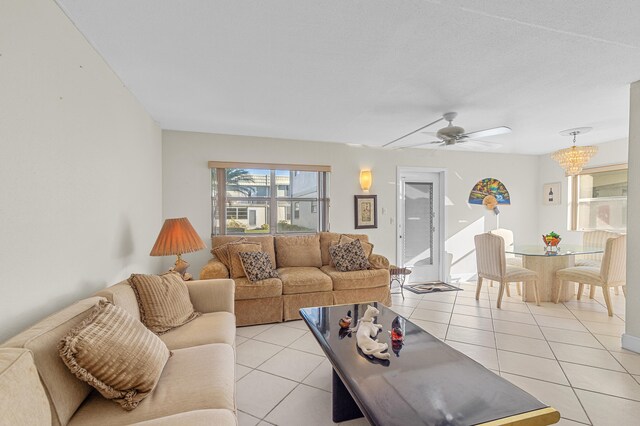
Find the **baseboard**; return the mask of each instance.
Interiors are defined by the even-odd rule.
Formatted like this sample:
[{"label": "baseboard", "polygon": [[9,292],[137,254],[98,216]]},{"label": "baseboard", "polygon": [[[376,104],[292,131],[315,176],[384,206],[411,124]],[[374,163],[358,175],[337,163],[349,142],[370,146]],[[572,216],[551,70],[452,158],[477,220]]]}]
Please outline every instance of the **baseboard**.
[{"label": "baseboard", "polygon": [[625,333],[622,336],[622,347],[625,349],[639,353],[640,353],[640,337],[635,336]]}]

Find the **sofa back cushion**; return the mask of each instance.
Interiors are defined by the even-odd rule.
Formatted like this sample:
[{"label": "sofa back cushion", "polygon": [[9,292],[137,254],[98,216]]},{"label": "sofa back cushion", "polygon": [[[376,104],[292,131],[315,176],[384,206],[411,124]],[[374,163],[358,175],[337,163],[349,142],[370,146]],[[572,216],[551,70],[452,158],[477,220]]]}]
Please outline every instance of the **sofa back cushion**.
[{"label": "sofa back cushion", "polygon": [[212,236],[212,248],[215,248],[224,244],[237,241],[244,238],[250,243],[259,243],[262,247],[262,251],[268,254],[273,268],[276,268],[276,257],[274,243],[274,237],[270,235],[250,236],[240,235],[235,236],[229,235]]},{"label": "sofa back cushion", "polygon": [[48,317],[4,343],[3,347],[25,348],[31,350],[38,371],[50,402],[53,425],[65,425],[92,390],[92,387],[76,378],[65,365],[59,355],[57,347],[59,342],[70,330],[78,325],[91,314],[98,302],[105,299],[98,297],[93,297],[79,301]]},{"label": "sofa back cushion", "polygon": [[140,313],[138,303],[134,292],[127,280],[125,280],[97,292],[95,296],[103,297],[115,305],[124,309],[133,317],[138,320],[140,320]]},{"label": "sofa back cushion", "polygon": [[0,353],[0,402],[0,424],[7,425],[25,425],[29,424],[40,425],[51,425],[51,410],[48,399],[40,381],[38,372],[35,366],[31,352],[25,349],[13,348],[1,348]]},{"label": "sofa back cushion", "polygon": [[313,234],[311,235],[289,236],[276,236],[276,250],[277,264],[278,268],[299,266],[314,267],[322,267],[322,260],[320,246],[320,238],[319,234]]},{"label": "sofa back cushion", "polygon": [[341,235],[345,235],[350,238],[359,240],[362,242],[368,242],[368,236],[365,234],[345,234],[330,232],[320,232],[320,245],[321,253],[322,265],[331,265],[331,257],[329,252],[332,242],[338,243],[340,239]]}]

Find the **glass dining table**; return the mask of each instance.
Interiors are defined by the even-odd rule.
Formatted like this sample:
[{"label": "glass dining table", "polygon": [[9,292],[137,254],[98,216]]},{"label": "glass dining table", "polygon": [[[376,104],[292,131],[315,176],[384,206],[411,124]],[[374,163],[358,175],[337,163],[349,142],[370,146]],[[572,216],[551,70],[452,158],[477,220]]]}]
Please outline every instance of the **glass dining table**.
[{"label": "glass dining table", "polygon": [[[541,244],[536,245],[516,245],[505,250],[506,253],[510,253],[523,258],[523,267],[537,272],[539,277],[538,286],[541,303],[542,302],[554,301],[558,290],[559,283],[556,279],[555,274],[558,270],[574,266],[576,255],[583,255],[603,253],[604,249],[569,244],[559,246],[557,251],[551,252],[546,251],[545,246]],[[575,294],[575,286],[565,285],[560,296],[560,301],[569,301]],[[522,295],[524,302],[535,301],[533,286],[524,286]]]}]

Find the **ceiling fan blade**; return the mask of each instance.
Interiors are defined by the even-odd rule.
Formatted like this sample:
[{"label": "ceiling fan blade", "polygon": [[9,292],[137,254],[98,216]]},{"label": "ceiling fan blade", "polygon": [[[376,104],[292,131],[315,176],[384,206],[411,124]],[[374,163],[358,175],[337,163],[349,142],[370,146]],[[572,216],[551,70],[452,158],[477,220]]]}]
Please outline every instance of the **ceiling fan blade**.
[{"label": "ceiling fan blade", "polygon": [[474,139],[493,136],[511,133],[512,130],[508,127],[504,126],[492,128],[479,131],[466,133],[459,136],[460,139]]},{"label": "ceiling fan blade", "polygon": [[382,147],[386,147],[413,134],[414,134],[426,128],[443,120],[444,120],[444,116],[428,124],[417,129],[398,138],[394,140],[383,145],[382,146]]},{"label": "ceiling fan blade", "polygon": [[473,148],[482,149],[486,149],[490,150],[493,149],[497,149],[503,146],[502,144],[492,142],[482,141],[474,139],[465,139],[463,140],[458,140],[454,145],[462,145],[466,148],[475,149]]},{"label": "ceiling fan blade", "polygon": [[445,142],[441,140],[437,140],[435,141],[426,142],[410,145],[402,146],[402,148],[413,148],[428,145],[443,145],[446,143]]}]

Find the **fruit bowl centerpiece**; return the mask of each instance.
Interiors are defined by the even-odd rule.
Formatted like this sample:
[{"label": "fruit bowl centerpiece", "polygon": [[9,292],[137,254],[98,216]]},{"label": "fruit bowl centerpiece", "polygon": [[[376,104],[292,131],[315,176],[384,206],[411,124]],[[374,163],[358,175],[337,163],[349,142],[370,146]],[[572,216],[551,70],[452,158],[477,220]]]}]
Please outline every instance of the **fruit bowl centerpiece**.
[{"label": "fruit bowl centerpiece", "polygon": [[560,235],[552,231],[552,232],[545,235],[542,235],[543,241],[545,245],[545,251],[550,252],[556,252],[559,250],[558,246],[561,240],[561,239]]}]

